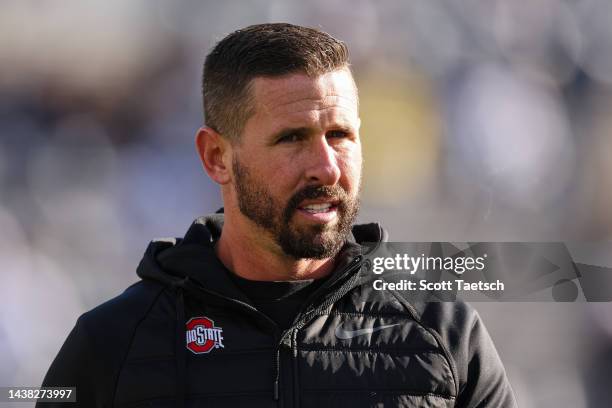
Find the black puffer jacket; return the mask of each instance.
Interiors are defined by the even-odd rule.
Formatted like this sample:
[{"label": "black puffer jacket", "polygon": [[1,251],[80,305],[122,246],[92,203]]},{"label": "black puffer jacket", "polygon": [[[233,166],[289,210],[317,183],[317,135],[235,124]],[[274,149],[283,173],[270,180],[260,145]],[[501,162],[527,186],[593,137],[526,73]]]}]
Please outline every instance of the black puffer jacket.
[{"label": "black puffer jacket", "polygon": [[[44,386],[77,386],[78,407],[352,407],[514,407],[515,403],[502,365],[487,332],[475,311],[463,303],[411,303],[399,293],[373,291],[370,275],[363,268],[359,245],[349,242],[341,252],[336,271],[308,300],[290,329],[282,332],[272,320],[256,310],[230,279],[215,254],[212,244],[220,235],[223,219],[220,214],[196,220],[184,239],[152,242],[138,268],[138,274],[142,279],[116,298],[81,316],[44,379]],[[357,242],[381,241],[383,231],[377,224],[354,226],[353,235]]]}]

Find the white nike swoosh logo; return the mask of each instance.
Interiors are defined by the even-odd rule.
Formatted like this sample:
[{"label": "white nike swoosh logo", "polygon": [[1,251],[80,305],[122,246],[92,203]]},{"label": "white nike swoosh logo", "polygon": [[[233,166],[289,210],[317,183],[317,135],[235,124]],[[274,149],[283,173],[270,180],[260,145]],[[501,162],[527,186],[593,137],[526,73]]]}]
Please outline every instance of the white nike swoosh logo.
[{"label": "white nike swoosh logo", "polygon": [[388,328],[400,325],[398,324],[394,324],[374,327],[354,330],[351,331],[342,329],[341,325],[337,326],[335,332],[336,337],[340,339],[350,339],[360,335],[368,334]]}]

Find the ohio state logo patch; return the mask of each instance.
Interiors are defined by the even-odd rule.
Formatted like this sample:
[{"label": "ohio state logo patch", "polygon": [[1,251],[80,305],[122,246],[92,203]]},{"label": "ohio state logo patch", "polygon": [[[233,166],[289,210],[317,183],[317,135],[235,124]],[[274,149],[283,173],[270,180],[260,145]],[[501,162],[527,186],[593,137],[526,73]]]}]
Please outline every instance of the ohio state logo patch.
[{"label": "ohio state logo patch", "polygon": [[224,348],[223,341],[223,329],[220,327],[215,327],[213,321],[206,317],[193,317],[186,324],[186,347],[195,354],[209,353],[214,348]]}]

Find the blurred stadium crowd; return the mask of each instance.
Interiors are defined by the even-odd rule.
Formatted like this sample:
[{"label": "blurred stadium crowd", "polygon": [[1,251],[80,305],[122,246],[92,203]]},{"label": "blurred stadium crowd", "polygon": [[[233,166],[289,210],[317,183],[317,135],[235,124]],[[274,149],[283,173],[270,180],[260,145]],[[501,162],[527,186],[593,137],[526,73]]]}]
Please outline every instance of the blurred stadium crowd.
[{"label": "blurred stadium crowd", "polygon": [[[612,240],[612,5],[604,0],[476,1],[322,1],[143,1],[67,2],[6,0],[0,4],[0,284],[0,385],[37,385],[78,315],[116,294],[136,279],[134,270],[149,239],[157,236],[180,236],[196,216],[215,211],[221,204],[217,188],[201,170],[193,145],[194,132],[201,124],[200,67],[208,49],[227,33],[250,24],[279,20],[321,28],[348,42],[360,92],[365,169],[362,220],[381,221],[394,241],[521,241]],[[507,367],[522,407],[604,407],[612,396],[606,387],[612,375],[612,309],[609,305],[535,304],[478,304]]]}]

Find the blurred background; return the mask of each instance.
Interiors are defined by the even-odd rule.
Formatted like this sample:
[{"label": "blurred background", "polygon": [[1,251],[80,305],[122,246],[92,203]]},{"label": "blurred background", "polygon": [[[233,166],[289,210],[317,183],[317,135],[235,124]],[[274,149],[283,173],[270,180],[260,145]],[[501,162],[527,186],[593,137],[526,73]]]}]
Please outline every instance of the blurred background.
[{"label": "blurred background", "polygon": [[[135,268],[150,238],[182,235],[194,218],[221,207],[219,191],[201,169],[194,147],[194,133],[202,123],[200,79],[202,62],[209,48],[231,31],[251,24],[282,21],[318,27],[347,42],[360,92],[365,174],[361,221],[381,221],[394,241],[610,241],[612,235],[612,4],[604,0],[476,1],[431,1],[315,0],[307,2],[269,1],[232,1],[108,0],[103,2],[3,0],[0,9],[0,386],[37,386],[77,317],[136,281]],[[612,304],[481,303],[477,305],[505,363],[521,407],[607,407],[612,399]]]}]

